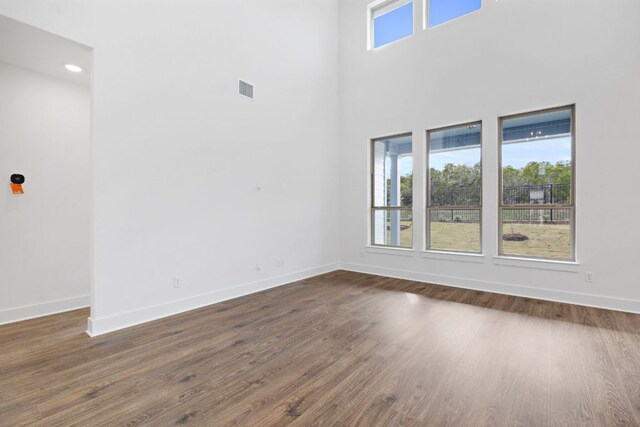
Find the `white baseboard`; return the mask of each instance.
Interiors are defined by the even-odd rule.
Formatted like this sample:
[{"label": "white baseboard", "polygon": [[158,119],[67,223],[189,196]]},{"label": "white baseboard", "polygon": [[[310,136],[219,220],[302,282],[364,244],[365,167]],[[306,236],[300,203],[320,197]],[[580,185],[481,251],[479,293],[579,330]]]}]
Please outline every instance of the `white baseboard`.
[{"label": "white baseboard", "polygon": [[261,291],[280,286],[303,279],[337,270],[339,266],[338,262],[291,273],[216,291],[158,305],[146,307],[141,309],[98,318],[89,318],[87,334],[92,337],[176,314]]},{"label": "white baseboard", "polygon": [[[570,292],[553,289],[532,287],[451,276],[404,270],[353,263],[332,263],[321,266],[245,284],[162,304],[100,318],[89,318],[87,334],[91,336],[99,335],[224,301],[340,269],[350,271],[435,284],[552,301],[634,313],[640,313],[640,301],[591,294]],[[89,305],[89,295],[78,298],[0,311],[0,324],[81,308]]]},{"label": "white baseboard", "polygon": [[77,297],[53,301],[37,304],[6,309],[0,310],[0,325],[49,315],[87,307],[90,305],[90,295],[86,295]]},{"label": "white baseboard", "polygon": [[341,263],[341,269],[350,271],[422,282],[454,287],[470,289],[530,298],[601,308],[633,313],[640,313],[640,301],[590,294],[569,292],[546,288],[537,288],[496,282],[492,282],[466,278],[433,274],[382,267],[353,263]]}]

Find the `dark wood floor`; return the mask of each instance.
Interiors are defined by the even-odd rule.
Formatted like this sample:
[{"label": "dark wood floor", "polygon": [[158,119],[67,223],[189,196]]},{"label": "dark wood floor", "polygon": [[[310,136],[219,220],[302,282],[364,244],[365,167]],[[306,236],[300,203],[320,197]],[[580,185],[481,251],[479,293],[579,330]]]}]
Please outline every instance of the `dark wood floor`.
[{"label": "dark wood floor", "polygon": [[0,327],[0,425],[86,426],[149,425],[360,425],[543,426],[640,425],[640,315],[634,315],[346,272],[336,272],[91,339],[85,335],[86,309]]}]

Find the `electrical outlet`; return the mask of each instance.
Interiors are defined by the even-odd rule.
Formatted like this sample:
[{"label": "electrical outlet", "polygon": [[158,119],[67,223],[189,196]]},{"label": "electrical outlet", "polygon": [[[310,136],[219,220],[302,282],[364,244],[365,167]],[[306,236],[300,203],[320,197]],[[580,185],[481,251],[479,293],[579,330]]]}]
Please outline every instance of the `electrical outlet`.
[{"label": "electrical outlet", "polygon": [[362,250],[359,252],[359,256],[362,258],[366,257],[365,256],[365,252],[366,251]]},{"label": "electrical outlet", "polygon": [[256,266],[256,270],[260,271],[261,269],[262,271],[262,265],[261,263],[257,263]]},{"label": "electrical outlet", "polygon": [[182,284],[182,278],[180,277],[174,277],[173,284],[174,288],[181,288]]},{"label": "electrical outlet", "polygon": [[285,261],[284,258],[279,258],[277,261],[277,267],[282,267],[285,265]]},{"label": "electrical outlet", "polygon": [[594,278],[594,274],[591,272],[586,272],[585,275],[585,282],[592,283]]}]

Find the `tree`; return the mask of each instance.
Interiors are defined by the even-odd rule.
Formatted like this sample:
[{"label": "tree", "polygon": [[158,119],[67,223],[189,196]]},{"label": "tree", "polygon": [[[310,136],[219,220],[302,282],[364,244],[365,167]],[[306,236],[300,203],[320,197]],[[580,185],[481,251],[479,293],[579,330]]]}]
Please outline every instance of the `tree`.
[{"label": "tree", "polygon": [[[412,206],[412,201],[413,177],[412,173],[409,173],[400,177],[400,190],[401,206]],[[386,182],[387,192],[387,205],[390,205],[391,193],[391,180],[387,178]]]},{"label": "tree", "polygon": [[413,184],[413,177],[412,172],[401,177],[400,181],[401,191],[401,201],[403,206],[412,206],[412,198],[413,192],[412,194]]},{"label": "tree", "polygon": [[521,169],[517,169],[511,166],[504,167],[503,172],[503,186],[529,185],[542,185],[546,184],[563,185],[570,185],[571,181],[571,165],[569,161],[560,161],[553,165],[549,162],[530,162]]},{"label": "tree", "polygon": [[479,162],[472,166],[448,164],[445,165],[441,171],[431,167],[431,185],[430,189],[431,197],[431,205],[480,205],[481,183],[481,164]]}]

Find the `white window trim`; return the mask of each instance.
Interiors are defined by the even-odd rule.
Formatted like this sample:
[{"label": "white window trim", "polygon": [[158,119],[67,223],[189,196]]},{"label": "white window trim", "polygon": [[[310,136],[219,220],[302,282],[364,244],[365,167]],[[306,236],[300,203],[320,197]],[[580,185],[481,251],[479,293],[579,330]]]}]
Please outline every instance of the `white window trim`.
[{"label": "white window trim", "polygon": [[[368,159],[368,182],[367,213],[368,219],[367,223],[368,231],[367,230],[368,238],[366,248],[382,249],[383,251],[372,251],[370,252],[393,254],[397,251],[409,251],[414,252],[416,247],[415,244],[415,236],[412,235],[412,246],[410,247],[375,244],[372,231],[373,225],[373,221],[372,214],[373,210],[377,208],[382,209],[389,208],[384,206],[374,207],[374,185],[372,177],[374,172],[374,165],[373,167],[375,153],[373,149],[373,144],[375,141],[405,136],[410,136],[412,145],[411,152],[412,159],[414,154],[413,131],[406,132],[368,139],[368,147],[367,151]],[[405,210],[411,210],[413,218],[415,216],[415,207],[407,208]],[[412,174],[415,174],[415,163],[412,166]],[[391,252],[385,251],[390,249]]]},{"label": "white window trim", "polygon": [[484,264],[486,259],[484,255],[480,253],[469,253],[450,251],[426,250],[421,251],[421,257],[427,259],[431,259],[449,261],[461,262],[480,263]]},{"label": "white window trim", "polygon": [[498,255],[493,257],[493,264],[496,265],[521,268],[538,269],[545,270],[562,271],[576,273],[580,272],[581,268],[581,263],[570,261],[560,261],[544,259],[525,258],[505,256],[500,256]]},{"label": "white window trim", "polygon": [[[524,112],[498,116],[498,167],[499,171],[498,186],[498,255],[493,258],[499,260],[498,265],[518,266],[528,268],[535,268],[536,263],[547,263],[551,266],[563,265],[568,266],[579,265],[577,248],[576,191],[577,186],[576,173],[576,103],[569,105],[550,107]],[[517,206],[503,205],[503,136],[503,121],[510,118],[541,114],[552,111],[570,109],[571,113],[571,189],[572,201],[565,207],[571,210],[571,237],[570,244],[572,259],[559,259],[512,254],[504,254],[502,236],[503,228],[502,210],[511,208],[520,209],[524,206]],[[564,206],[554,205],[547,205],[547,209],[562,209]],[[522,264],[510,262],[513,260],[526,262]],[[526,265],[527,261],[534,263]],[[505,262],[500,265],[501,259]],[[531,205],[535,206],[545,206],[543,205]]]},{"label": "white window trim", "polygon": [[398,256],[413,257],[416,253],[414,249],[398,247],[373,246],[372,246],[370,245],[365,247],[365,252],[374,254],[389,255]]},{"label": "white window trim", "polygon": [[[409,3],[414,3],[413,9],[413,13],[415,17],[415,4],[414,0],[377,0],[367,5],[367,50],[374,50],[374,19],[379,16],[403,6]],[[412,22],[412,35],[416,32]],[[388,43],[389,44],[395,43],[397,40],[396,41]]]},{"label": "white window trim", "polygon": [[[429,216],[430,210],[437,210],[439,206],[430,206],[429,202],[430,198],[430,153],[429,149],[430,145],[430,133],[448,129],[480,124],[480,165],[481,183],[484,179],[484,157],[483,153],[484,143],[484,122],[481,118],[477,120],[453,125],[447,125],[425,130],[425,157],[422,164],[426,165],[425,174],[425,190],[424,194],[425,200],[425,205],[423,222],[426,228],[424,233],[423,254],[436,254],[461,255],[460,260],[467,261],[472,258],[464,258],[468,256],[484,258],[483,226],[484,222],[484,209],[483,205],[484,199],[484,190],[482,186],[480,188],[480,205],[476,206],[460,206],[461,209],[479,210],[480,216],[480,231],[479,235],[480,239],[480,252],[470,252],[459,250],[452,250],[430,249],[430,227]],[[438,258],[448,260],[452,259],[450,256],[445,258]],[[451,207],[446,207],[442,209],[448,209]]]}]

